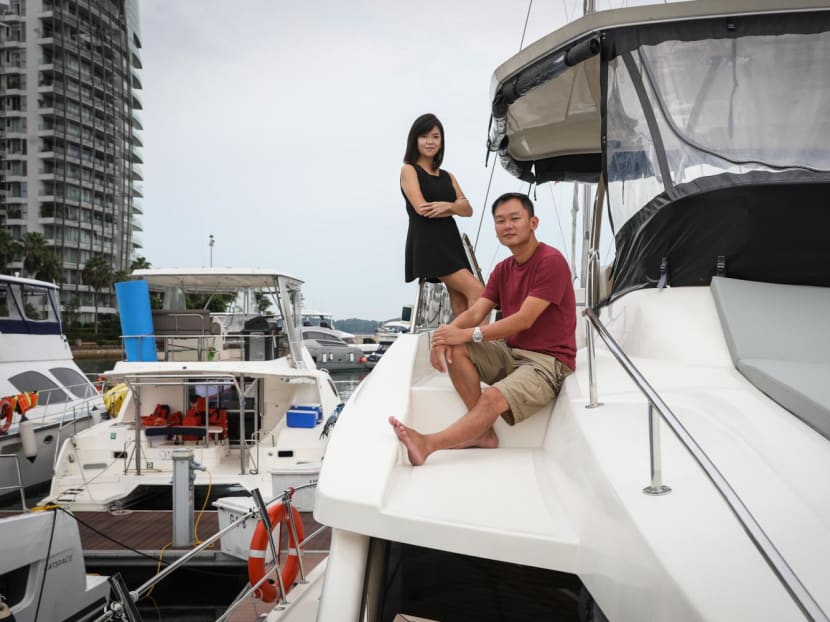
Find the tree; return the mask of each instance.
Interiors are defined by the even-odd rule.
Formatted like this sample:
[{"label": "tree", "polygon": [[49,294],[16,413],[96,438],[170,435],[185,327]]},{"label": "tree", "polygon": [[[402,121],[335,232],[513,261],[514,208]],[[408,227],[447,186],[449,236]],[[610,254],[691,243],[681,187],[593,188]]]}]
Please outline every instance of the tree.
[{"label": "tree", "polygon": [[37,273],[43,269],[44,264],[50,261],[49,255],[54,253],[48,245],[45,238],[41,233],[35,232],[27,232],[22,237],[15,245],[17,253],[22,259],[24,275],[36,278]]},{"label": "tree", "polygon": [[84,283],[92,287],[93,291],[94,317],[94,334],[98,335],[98,295],[101,290],[112,287],[114,276],[112,266],[108,257],[101,254],[94,254],[87,262],[84,267],[82,275]]},{"label": "tree", "polygon": [[142,256],[137,256],[131,263],[129,269],[130,272],[140,269],[148,269],[152,267],[150,262],[146,258]]},{"label": "tree", "polygon": [[77,321],[80,307],[78,296],[73,296],[64,306],[65,324],[69,327],[74,327]]},{"label": "tree", "polygon": [[272,306],[272,302],[269,296],[261,292],[256,292],[255,297],[257,309],[260,314],[267,315],[269,310]]},{"label": "tree", "polygon": [[11,234],[7,229],[0,227],[0,273],[6,273],[9,265],[15,256],[16,244]]},{"label": "tree", "polygon": [[41,259],[40,265],[35,272],[35,278],[41,280],[49,282],[60,282],[62,279],[62,266],[58,255],[52,249],[47,248]]}]

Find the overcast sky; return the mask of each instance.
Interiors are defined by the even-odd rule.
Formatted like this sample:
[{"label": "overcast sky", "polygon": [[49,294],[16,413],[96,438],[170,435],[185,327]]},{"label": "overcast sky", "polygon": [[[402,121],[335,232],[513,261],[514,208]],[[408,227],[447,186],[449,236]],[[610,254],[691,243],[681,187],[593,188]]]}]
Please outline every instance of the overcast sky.
[{"label": "overcast sky", "polygon": [[[306,306],[333,313],[336,318],[388,319],[399,316],[402,305],[415,302],[417,284],[403,282],[403,257],[407,220],[398,180],[407,133],[414,118],[427,111],[440,116],[446,131],[445,169],[452,171],[475,209],[472,218],[456,218],[461,231],[476,239],[490,173],[484,166],[490,82],[495,67],[518,51],[529,3],[504,0],[340,1],[216,0],[141,0],[144,206],[142,254],[156,267],[208,266],[210,233],[214,235],[213,266],[272,268],[303,278]],[[549,184],[538,190],[540,238],[570,253],[569,201],[563,184],[552,189]],[[581,13],[582,0],[537,0],[531,6],[525,46]],[[485,273],[507,253],[495,240],[491,217],[485,213],[476,255]],[[503,192],[528,189],[497,166],[488,202]]]}]

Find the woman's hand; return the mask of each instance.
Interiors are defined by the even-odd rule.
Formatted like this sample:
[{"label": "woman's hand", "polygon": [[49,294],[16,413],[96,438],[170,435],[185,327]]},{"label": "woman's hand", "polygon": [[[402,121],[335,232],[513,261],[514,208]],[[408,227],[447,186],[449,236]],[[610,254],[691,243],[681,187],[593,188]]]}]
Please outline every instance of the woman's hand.
[{"label": "woman's hand", "polygon": [[439,201],[437,202],[431,202],[423,204],[418,208],[418,212],[423,216],[429,218],[436,218],[450,216],[454,214],[453,208],[454,204],[446,201]]}]

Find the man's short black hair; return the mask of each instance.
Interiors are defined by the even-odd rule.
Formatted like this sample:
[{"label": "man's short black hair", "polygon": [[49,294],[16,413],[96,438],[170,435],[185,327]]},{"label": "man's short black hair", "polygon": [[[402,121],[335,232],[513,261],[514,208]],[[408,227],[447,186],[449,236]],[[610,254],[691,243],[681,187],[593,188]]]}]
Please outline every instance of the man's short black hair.
[{"label": "man's short black hair", "polygon": [[534,210],[534,206],[529,196],[523,193],[515,192],[510,192],[502,195],[496,199],[492,205],[491,213],[494,215],[497,208],[503,203],[513,199],[519,200],[528,213],[531,218],[535,215]]}]

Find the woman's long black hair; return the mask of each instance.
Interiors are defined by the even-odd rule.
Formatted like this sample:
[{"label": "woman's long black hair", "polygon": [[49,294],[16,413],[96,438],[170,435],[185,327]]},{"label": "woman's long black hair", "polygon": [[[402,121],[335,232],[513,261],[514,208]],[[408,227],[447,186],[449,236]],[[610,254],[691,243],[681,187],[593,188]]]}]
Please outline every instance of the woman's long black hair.
[{"label": "woman's long black hair", "polygon": [[404,158],[404,162],[414,166],[417,162],[419,156],[418,145],[418,138],[430,132],[432,129],[437,127],[441,135],[441,146],[433,159],[433,163],[435,170],[439,168],[443,160],[445,145],[445,135],[443,126],[439,119],[433,114],[428,113],[420,116],[414,121],[409,133],[407,140],[407,144]]}]

